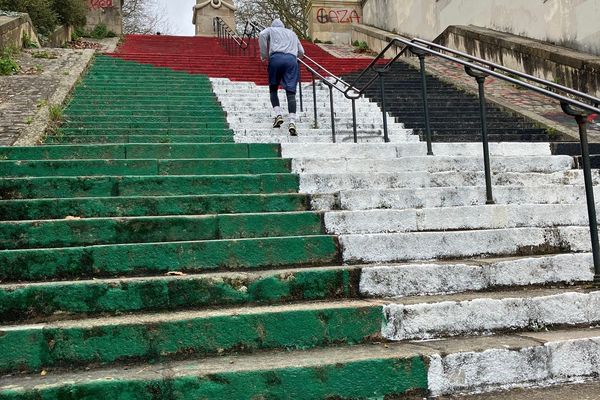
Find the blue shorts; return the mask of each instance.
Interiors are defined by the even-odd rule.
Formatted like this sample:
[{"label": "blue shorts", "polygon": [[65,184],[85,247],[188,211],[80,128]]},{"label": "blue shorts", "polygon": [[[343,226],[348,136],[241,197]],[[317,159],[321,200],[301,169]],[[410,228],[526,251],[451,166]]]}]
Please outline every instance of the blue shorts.
[{"label": "blue shorts", "polygon": [[296,87],[298,83],[298,77],[299,71],[297,58],[291,54],[281,53],[273,53],[270,58],[268,67],[269,85],[282,85],[285,90],[296,94]]}]

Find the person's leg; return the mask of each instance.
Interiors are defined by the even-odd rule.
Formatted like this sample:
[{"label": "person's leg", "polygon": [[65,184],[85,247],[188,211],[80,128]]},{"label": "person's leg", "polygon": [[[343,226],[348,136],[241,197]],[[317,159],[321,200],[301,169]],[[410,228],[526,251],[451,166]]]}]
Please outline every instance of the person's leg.
[{"label": "person's leg", "polygon": [[278,89],[279,85],[275,84],[276,85],[269,85],[270,96],[270,100],[273,108],[274,114],[274,116],[282,115],[282,109],[281,109],[279,100],[278,95]]},{"label": "person's leg", "polygon": [[286,90],[286,93],[288,108],[290,122],[296,122],[296,113],[297,109],[296,98],[296,93],[288,90]]},{"label": "person's leg", "polygon": [[273,118],[274,116],[273,127],[278,128],[282,125],[284,121],[282,116],[283,112],[280,106],[278,95],[278,91],[279,85],[281,81],[281,66],[282,68],[280,57],[276,54],[270,58],[268,70],[269,74],[269,86],[270,98],[271,104],[273,108]]},{"label": "person's leg", "polygon": [[295,125],[296,121],[296,89],[298,82],[299,71],[297,58],[293,56],[287,56],[285,60],[285,71],[282,78],[284,89],[285,87],[290,121],[289,130],[290,134],[295,136],[297,134]]}]

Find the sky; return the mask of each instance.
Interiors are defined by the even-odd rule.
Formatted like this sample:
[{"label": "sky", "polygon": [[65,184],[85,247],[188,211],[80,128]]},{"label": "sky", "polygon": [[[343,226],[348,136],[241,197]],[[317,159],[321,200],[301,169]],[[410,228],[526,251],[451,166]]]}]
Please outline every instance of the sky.
[{"label": "sky", "polygon": [[169,22],[173,29],[173,34],[177,35],[192,36],[196,33],[192,21],[192,7],[196,4],[196,0],[156,0],[160,9],[166,11]]}]

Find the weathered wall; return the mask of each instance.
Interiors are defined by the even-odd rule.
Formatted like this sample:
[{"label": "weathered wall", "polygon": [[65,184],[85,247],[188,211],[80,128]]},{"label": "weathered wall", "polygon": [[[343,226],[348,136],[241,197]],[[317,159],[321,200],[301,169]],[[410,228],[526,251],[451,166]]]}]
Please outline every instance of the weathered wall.
[{"label": "weathered wall", "polygon": [[433,39],[443,32],[449,25],[474,25],[488,28],[550,42],[595,54],[600,54],[600,0],[366,0],[363,11],[363,23],[409,36],[416,36],[428,39]]},{"label": "weathered wall", "polygon": [[353,24],[362,23],[362,17],[361,0],[313,0],[312,7],[309,14],[309,35],[314,39],[318,39],[323,42],[330,41],[337,43],[350,43]]},{"label": "weathered wall", "polygon": [[74,29],[72,26],[67,25],[63,25],[56,28],[53,33],[49,35],[47,45],[50,47],[60,47],[71,40]]},{"label": "weathered wall", "polygon": [[23,14],[19,16],[13,17],[0,16],[0,48],[9,47],[22,48],[23,36],[26,35],[35,43],[40,46],[32,25],[31,20],[27,14]]},{"label": "weathered wall", "polygon": [[195,32],[196,36],[215,36],[213,22],[215,17],[221,17],[230,27],[235,28],[236,24],[235,19],[235,13],[236,7],[231,2],[223,0],[195,0],[198,2],[194,7],[194,11],[192,23],[195,24]]},{"label": "weathered wall", "polygon": [[84,0],[87,2],[89,10],[87,14],[87,20],[86,29],[91,30],[99,24],[105,24],[109,30],[117,34],[122,34],[123,27],[122,20],[122,0]]}]

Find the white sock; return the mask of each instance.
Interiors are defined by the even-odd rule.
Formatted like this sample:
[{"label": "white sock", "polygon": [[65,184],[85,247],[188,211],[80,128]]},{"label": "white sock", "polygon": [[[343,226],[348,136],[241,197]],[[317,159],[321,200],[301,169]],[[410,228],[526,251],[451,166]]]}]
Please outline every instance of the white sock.
[{"label": "white sock", "polygon": [[283,114],[282,108],[279,106],[277,106],[273,108],[274,113],[275,115],[273,116],[278,116]]},{"label": "white sock", "polygon": [[296,114],[294,113],[290,113],[289,116],[290,123],[295,123],[296,121]]}]

